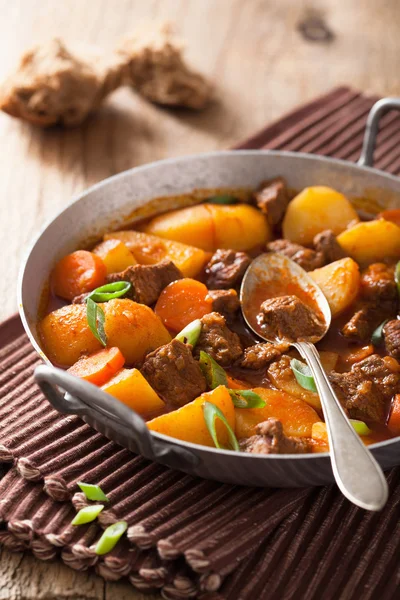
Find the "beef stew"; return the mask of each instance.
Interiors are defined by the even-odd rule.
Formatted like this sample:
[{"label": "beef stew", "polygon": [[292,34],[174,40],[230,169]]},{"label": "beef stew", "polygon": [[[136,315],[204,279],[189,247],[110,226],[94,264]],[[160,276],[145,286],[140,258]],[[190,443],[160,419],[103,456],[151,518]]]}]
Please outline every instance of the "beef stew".
[{"label": "beef stew", "polygon": [[[395,266],[400,257],[400,226],[383,218],[372,222],[379,235],[390,224],[390,246],[378,247],[371,257],[371,230],[366,231],[368,245],[358,227],[363,224],[348,199],[327,187],[307,188],[292,199],[281,178],[261,185],[247,203],[225,198],[223,202],[213,198],[192,207],[171,211],[141,224],[133,230],[106,233],[104,240],[90,250],[78,250],[59,261],[50,276],[51,295],[48,312],[37,324],[42,346],[51,362],[99,385],[143,415],[151,429],[186,441],[220,447],[231,444],[233,432],[242,451],[261,453],[297,453],[326,451],[329,447],[318,395],[298,374],[291,364],[300,357],[284,343],[277,345],[260,343],[246,326],[240,312],[237,292],[246,269],[253,258],[265,251],[281,251],[308,271],[328,298],[333,318],[328,334],[317,344],[323,364],[349,418],[364,422],[362,440],[367,444],[400,435],[399,298]],[[282,313],[290,329],[305,324],[315,328],[322,326],[309,301],[293,285],[285,295],[266,289],[259,298],[260,327],[265,325],[266,315],[276,319]],[[55,298],[69,303],[53,310]],[[125,363],[114,360],[117,348]],[[321,218],[323,203],[331,207]],[[381,325],[381,335],[374,334]]]}]

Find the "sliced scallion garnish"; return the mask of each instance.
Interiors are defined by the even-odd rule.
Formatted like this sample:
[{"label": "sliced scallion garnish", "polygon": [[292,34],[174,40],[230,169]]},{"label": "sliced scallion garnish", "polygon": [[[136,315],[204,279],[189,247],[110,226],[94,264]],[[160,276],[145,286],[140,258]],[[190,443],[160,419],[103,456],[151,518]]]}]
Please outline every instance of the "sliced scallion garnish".
[{"label": "sliced scallion garnish", "polygon": [[233,431],[223,413],[217,406],[210,402],[206,401],[203,405],[203,414],[206,425],[209,432],[216,447],[220,449],[223,448],[219,443],[217,434],[216,429],[216,422],[218,418],[221,421],[227,429],[230,443],[233,450],[239,451],[240,450],[238,442],[236,437]]},{"label": "sliced scallion garnish", "polygon": [[200,319],[196,319],[190,323],[183,329],[181,331],[175,338],[183,343],[192,345],[194,347],[198,341],[202,328],[202,323]]},{"label": "sliced scallion garnish", "polygon": [[70,525],[82,525],[94,521],[100,513],[104,508],[104,505],[91,505],[81,509],[76,515],[72,521]]},{"label": "sliced scallion garnish", "polygon": [[248,408],[246,409],[255,408],[262,408],[266,406],[266,402],[262,398],[261,396],[251,390],[238,390],[228,389],[231,396],[234,406],[238,408]]},{"label": "sliced scallion garnish", "polygon": [[291,359],[290,364],[291,368],[299,385],[305,389],[313,392],[317,392],[315,382],[310,369],[308,365],[296,359]]},{"label": "sliced scallion garnish", "polygon": [[395,268],[395,280],[399,294],[400,296],[400,261],[398,261]]},{"label": "sliced scallion garnish", "polygon": [[384,327],[388,321],[390,319],[386,319],[376,328],[371,337],[371,341],[374,346],[378,346],[382,343],[383,339],[383,331]]},{"label": "sliced scallion garnish", "polygon": [[86,303],[86,316],[88,324],[93,334],[100,342],[103,346],[107,346],[107,339],[104,328],[105,316],[103,309],[90,298],[87,298]]},{"label": "sliced scallion garnish", "polygon": [[209,388],[212,390],[221,385],[227,387],[232,399],[234,405],[239,408],[261,408],[266,405],[265,401],[257,394],[251,390],[234,390],[228,388],[228,379],[225,371],[210,355],[203,351],[200,351],[200,356],[199,361],[200,367],[207,382]]},{"label": "sliced scallion garnish", "polygon": [[121,521],[115,523],[108,527],[103,533],[101,537],[98,541],[95,547],[95,554],[99,555],[103,555],[108,553],[113,550],[113,549],[127,529],[128,525],[126,521]]},{"label": "sliced scallion garnish", "polygon": [[95,501],[100,501],[109,502],[107,497],[102,490],[99,485],[90,484],[82,482],[77,482],[77,484],[88,500]]},{"label": "sliced scallion garnish", "polygon": [[354,419],[350,419],[350,422],[352,425],[357,434],[361,436],[366,436],[370,434],[371,432],[370,428],[367,426],[365,422],[358,420]]},{"label": "sliced scallion garnish", "polygon": [[94,302],[98,303],[106,302],[113,299],[119,298],[124,295],[129,291],[131,287],[131,283],[124,281],[119,281],[110,283],[97,288],[89,294],[87,299],[91,298]]},{"label": "sliced scallion garnish", "polygon": [[227,194],[223,194],[221,195],[216,195],[211,197],[207,199],[207,202],[214,204],[223,204],[225,205],[238,203],[238,199],[235,197],[231,195]]},{"label": "sliced scallion garnish", "polygon": [[199,364],[205,378],[210,389],[212,390],[221,385],[227,386],[227,376],[224,370],[210,355],[203,351],[200,352]]}]

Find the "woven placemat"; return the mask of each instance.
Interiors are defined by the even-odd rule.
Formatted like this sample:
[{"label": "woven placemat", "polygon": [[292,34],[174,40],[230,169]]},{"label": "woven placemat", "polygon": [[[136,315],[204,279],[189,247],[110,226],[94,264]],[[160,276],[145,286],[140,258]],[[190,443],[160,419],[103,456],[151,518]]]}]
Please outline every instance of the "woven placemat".
[{"label": "woven placemat", "polygon": [[[76,416],[59,416],[43,398],[33,383],[32,372],[39,360],[27,340],[17,316],[0,325],[0,463],[13,465],[0,483],[0,542],[12,550],[30,548],[37,558],[48,560],[58,556],[75,570],[94,567],[102,577],[113,580],[126,577],[140,590],[160,589],[165,598],[273,599],[278,598],[376,598],[392,598],[400,577],[396,559],[400,546],[397,520],[400,510],[399,469],[390,473],[391,501],[380,515],[368,514],[350,505],[334,487],[309,490],[262,490],[224,485],[196,479],[136,457],[92,430]],[[375,99],[345,88],[338,89],[293,112],[244,143],[239,147],[262,147],[313,152],[354,160],[358,159],[367,114]],[[100,484],[111,500],[98,523],[75,529],[69,525],[76,509],[84,505],[86,499],[77,491],[76,480],[83,480]],[[390,111],[382,120],[375,157],[377,166],[397,174],[400,169],[400,117]],[[113,552],[100,559],[94,554],[93,547],[104,526],[121,519],[129,521],[128,536]]]},{"label": "woven placemat", "polygon": [[[194,478],[136,456],[97,433],[76,416],[64,416],[55,412],[34,384],[32,374],[34,366],[40,362],[33,351],[25,334],[17,328],[18,317],[8,323],[14,328],[16,335],[4,345],[0,336],[0,461],[16,464],[8,477],[19,475],[10,487],[7,476],[3,481],[3,497],[0,501],[0,517],[14,536],[25,528],[41,549],[52,544],[62,548],[77,559],[85,559],[84,565],[98,564],[93,548],[101,532],[97,524],[86,529],[70,527],[72,504],[56,505],[55,512],[38,509],[46,495],[54,501],[70,501],[78,509],[86,503],[83,494],[77,492],[76,480],[98,483],[111,501],[98,519],[102,527],[119,520],[126,520],[129,526],[126,543],[130,551],[151,550],[156,558],[155,568],[160,572],[160,561],[168,561],[167,568],[177,568],[171,564],[183,562],[189,571],[189,578],[203,589],[215,588],[236,566],[252,552],[253,548],[305,498],[308,490],[299,490],[294,496],[292,490],[267,490],[226,485]],[[119,547],[118,568],[115,577],[122,572],[130,574],[135,567],[129,553],[122,553]],[[41,483],[32,487],[27,502],[21,503],[24,481]],[[156,582],[161,585],[167,581],[169,570],[165,567]],[[109,565],[112,555],[103,561]]]}]

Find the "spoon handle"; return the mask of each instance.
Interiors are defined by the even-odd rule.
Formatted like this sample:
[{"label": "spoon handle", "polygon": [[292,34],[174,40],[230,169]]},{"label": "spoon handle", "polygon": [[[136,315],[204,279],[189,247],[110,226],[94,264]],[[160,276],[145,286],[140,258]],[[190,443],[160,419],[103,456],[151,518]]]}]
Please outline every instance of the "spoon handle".
[{"label": "spoon handle", "polygon": [[327,427],[331,461],[334,475],[338,486],[345,497],[358,506],[368,510],[376,511],[382,509],[388,499],[388,486],[382,470],[368,449],[362,442],[347,418],[322,366],[318,352],[313,344],[306,342],[300,342],[293,344],[307,363],[313,375],[320,398]]}]

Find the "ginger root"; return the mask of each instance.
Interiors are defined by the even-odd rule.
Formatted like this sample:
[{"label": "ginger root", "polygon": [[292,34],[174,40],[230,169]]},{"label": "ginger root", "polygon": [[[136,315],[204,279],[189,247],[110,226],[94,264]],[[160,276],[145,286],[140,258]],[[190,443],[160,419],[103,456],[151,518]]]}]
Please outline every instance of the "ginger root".
[{"label": "ginger root", "polygon": [[11,115],[42,127],[58,124],[69,126],[80,125],[91,112],[97,108],[106,95],[121,85],[124,75],[124,63],[114,59],[115,64],[106,63],[103,57],[91,57],[91,61],[68,49],[60,39],[55,39],[34,48],[24,54],[16,71],[9,76],[0,89],[0,109]]},{"label": "ginger root", "polygon": [[140,94],[150,101],[161,105],[182,106],[198,109],[205,107],[211,95],[211,87],[202,76],[192,71],[185,63],[182,54],[182,47],[172,39],[170,28],[164,25],[159,30],[149,31],[145,29],[120,45],[116,51],[107,56],[98,52],[69,49],[63,41],[57,38],[31,49],[23,55],[17,68],[0,87],[0,109],[12,116],[42,127],[54,125],[74,126],[82,123],[90,113],[97,109],[107,95],[122,85],[129,84]]},{"label": "ginger root", "polygon": [[137,92],[152,102],[162,105],[185,107],[196,109],[203,109],[210,99],[212,91],[211,86],[204,77],[187,66],[183,57],[183,45],[174,39],[171,28],[169,24],[164,24],[156,29],[151,27],[141,28],[140,32],[122,42],[116,51],[126,59],[131,84]]}]

